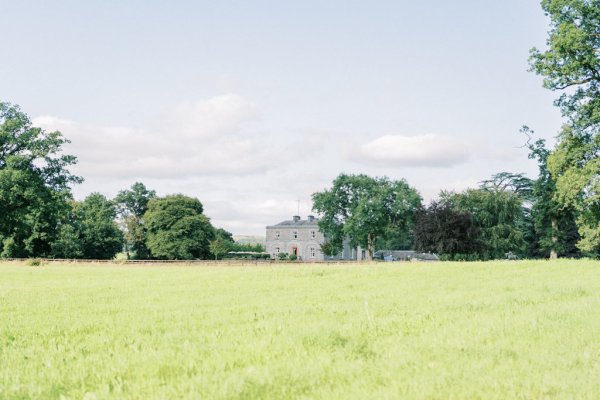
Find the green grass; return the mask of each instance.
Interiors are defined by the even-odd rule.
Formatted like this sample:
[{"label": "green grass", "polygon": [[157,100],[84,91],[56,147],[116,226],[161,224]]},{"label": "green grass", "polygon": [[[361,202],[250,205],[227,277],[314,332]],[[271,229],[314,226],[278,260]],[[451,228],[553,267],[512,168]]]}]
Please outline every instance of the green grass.
[{"label": "green grass", "polygon": [[235,267],[156,266],[149,267],[60,265],[30,266],[0,263],[0,399],[56,399],[241,398],[396,399],[400,398],[485,399],[599,398],[600,394],[600,263],[591,261],[398,264],[386,265]]}]

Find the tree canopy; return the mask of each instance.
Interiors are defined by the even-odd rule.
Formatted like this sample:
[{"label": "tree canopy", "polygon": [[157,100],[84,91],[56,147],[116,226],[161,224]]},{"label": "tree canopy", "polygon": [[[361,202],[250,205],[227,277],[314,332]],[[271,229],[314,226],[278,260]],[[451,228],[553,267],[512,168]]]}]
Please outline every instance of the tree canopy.
[{"label": "tree canopy", "polygon": [[348,238],[353,245],[359,245],[367,249],[371,258],[373,256],[376,240],[392,231],[409,231],[414,214],[421,204],[421,198],[417,191],[409,186],[404,180],[393,181],[387,178],[375,178],[364,175],[354,175],[340,174],[334,181],[331,189],[313,194],[313,209],[320,214],[319,227],[329,241],[331,250],[338,252],[342,249],[344,239]]},{"label": "tree canopy", "polygon": [[66,215],[71,197],[70,185],[81,182],[81,178],[70,173],[68,167],[76,163],[76,157],[63,154],[63,145],[69,142],[58,131],[50,132],[33,126],[28,116],[16,106],[9,103],[0,102],[0,208],[2,212],[0,219],[0,256],[7,257],[51,256],[52,243],[57,237],[59,223]]},{"label": "tree canopy", "polygon": [[210,241],[215,238],[215,231],[208,218],[202,214],[204,208],[198,199],[178,194],[164,197],[151,199],[148,203],[148,209],[144,215],[145,225],[147,229],[147,245],[153,257],[161,259],[211,259]]}]

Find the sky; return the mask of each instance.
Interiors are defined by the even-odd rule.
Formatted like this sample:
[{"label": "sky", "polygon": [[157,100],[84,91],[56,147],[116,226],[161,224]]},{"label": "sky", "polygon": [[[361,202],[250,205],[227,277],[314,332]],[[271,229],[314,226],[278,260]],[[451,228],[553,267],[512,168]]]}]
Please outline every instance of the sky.
[{"label": "sky", "polygon": [[77,200],[97,191],[110,198],[138,181],[162,195],[181,193],[199,198],[213,224],[239,235],[264,235],[265,227],[290,218],[299,211],[303,217],[311,213],[311,193],[325,190],[341,172],[405,179],[429,202],[443,190],[464,190],[502,170],[537,175],[536,162],[528,159],[520,126],[527,125],[552,144],[562,121],[553,103],[556,94],[543,88],[541,78],[528,71],[529,48],[544,46],[549,21],[536,1],[512,0],[278,1],[1,1],[2,53],[0,64],[0,100],[18,104],[37,126],[62,132],[71,142],[64,150],[79,157],[72,171],[86,179],[73,190]]}]

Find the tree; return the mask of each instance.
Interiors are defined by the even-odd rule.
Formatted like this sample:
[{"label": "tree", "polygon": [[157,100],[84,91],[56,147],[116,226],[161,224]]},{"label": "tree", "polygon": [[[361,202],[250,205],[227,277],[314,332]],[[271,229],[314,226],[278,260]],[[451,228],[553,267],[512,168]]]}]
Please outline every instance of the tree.
[{"label": "tree", "polygon": [[483,247],[479,235],[479,229],[475,226],[472,214],[454,209],[449,203],[433,201],[427,209],[420,210],[417,215],[414,231],[416,250],[436,253],[443,258],[454,259],[461,258],[477,258]]},{"label": "tree", "polygon": [[206,259],[211,257],[210,243],[215,237],[215,231],[208,218],[202,214],[203,208],[201,202],[197,199],[179,194],[164,197],[151,199],[148,204],[148,209],[144,215],[144,219],[148,234],[147,239],[147,245],[153,257],[161,259]]},{"label": "tree", "polygon": [[354,175],[340,174],[334,181],[331,189],[313,194],[313,209],[320,214],[319,227],[336,253],[342,250],[344,238],[349,238],[352,245],[359,245],[366,248],[371,259],[375,250],[375,244],[378,238],[384,237],[391,231],[408,231],[415,212],[421,206],[421,198],[417,191],[409,186],[404,180],[392,181],[387,178],[374,178],[364,175]]},{"label": "tree", "polygon": [[147,259],[151,256],[146,244],[146,229],[144,223],[144,215],[147,210],[149,201],[156,197],[156,191],[147,189],[143,183],[137,182],[132,185],[130,190],[120,191],[114,200],[117,205],[118,214],[121,220],[121,225],[125,234],[126,252],[129,259],[130,257],[130,249],[134,254],[134,259]]},{"label": "tree", "polygon": [[519,196],[511,192],[495,189],[469,189],[461,193],[441,193],[442,200],[458,211],[472,214],[474,224],[479,230],[479,235],[481,246],[481,259],[493,259],[504,258],[506,254],[510,252],[522,255],[526,250],[526,244],[520,222],[523,218],[523,209],[521,205],[522,201]]},{"label": "tree", "polygon": [[53,246],[53,255],[62,258],[107,259],[112,259],[123,249],[123,235],[116,222],[116,210],[114,204],[99,193],[92,193],[81,202],[72,202],[72,208],[68,222],[60,226],[60,234]]},{"label": "tree", "polygon": [[71,199],[70,185],[82,182],[81,178],[70,173],[68,167],[76,163],[76,157],[63,154],[63,145],[69,142],[57,131],[51,132],[32,126],[30,119],[16,106],[9,103],[0,102],[0,210],[0,257],[16,257],[49,256],[52,252],[52,243],[57,237],[61,220],[65,217],[68,210],[68,203]]},{"label": "tree", "polygon": [[[546,147],[545,140],[539,139],[534,142],[528,141],[527,146],[530,150],[529,158],[537,160],[539,172],[538,177],[533,184],[531,213],[533,222],[535,244],[537,249],[537,255],[554,259],[560,255],[577,256],[578,252],[575,246],[578,239],[576,220],[576,211],[571,207],[565,207],[556,200],[556,182],[548,168],[548,158],[551,153]],[[521,130],[531,139],[534,133],[529,128],[525,127]]]},{"label": "tree", "polygon": [[577,223],[581,240],[577,245],[583,250],[597,253],[600,249],[600,49],[600,0],[542,0],[542,9],[550,17],[551,25],[546,44],[548,48],[544,51],[532,48],[530,62],[533,71],[544,77],[544,87],[561,93],[556,102],[566,121],[559,134],[559,141],[552,153],[548,155],[548,169],[557,183],[554,197],[562,207],[576,210],[578,214]]},{"label": "tree", "polygon": [[230,242],[226,240],[221,237],[217,237],[216,239],[210,241],[209,244],[210,252],[214,255],[215,259],[215,260],[219,260],[219,256],[226,254],[230,249]]}]

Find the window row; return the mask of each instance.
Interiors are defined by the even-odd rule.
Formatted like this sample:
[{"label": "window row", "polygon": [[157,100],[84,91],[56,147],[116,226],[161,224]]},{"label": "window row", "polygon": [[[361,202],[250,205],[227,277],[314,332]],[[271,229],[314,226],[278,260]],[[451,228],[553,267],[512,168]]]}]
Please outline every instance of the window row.
[{"label": "window row", "polygon": [[[298,231],[292,231],[290,237],[293,239],[298,239],[299,235]],[[316,237],[316,232],[315,230],[311,230],[309,233],[309,235],[311,239],[315,239]],[[281,232],[279,231],[275,231],[275,238],[277,239],[281,238]]]}]

